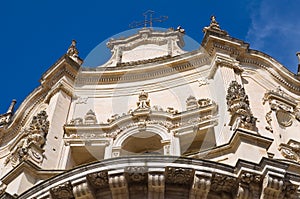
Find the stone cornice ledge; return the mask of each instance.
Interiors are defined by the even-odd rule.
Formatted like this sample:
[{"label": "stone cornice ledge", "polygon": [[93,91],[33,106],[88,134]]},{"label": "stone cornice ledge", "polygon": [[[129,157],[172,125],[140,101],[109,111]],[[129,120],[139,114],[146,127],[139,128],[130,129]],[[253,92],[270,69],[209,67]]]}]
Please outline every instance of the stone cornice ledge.
[{"label": "stone cornice ledge", "polygon": [[192,154],[188,157],[211,159],[226,155],[227,154],[234,153],[238,148],[241,143],[242,142],[247,143],[263,148],[267,151],[273,141],[273,139],[261,136],[251,131],[246,130],[239,128],[234,132],[234,133],[229,142],[226,144],[218,146],[215,148],[204,151],[202,151],[196,154]]},{"label": "stone cornice ledge", "polygon": [[19,164],[19,165],[15,167],[9,172],[4,176],[3,176],[1,180],[3,183],[8,185],[10,183],[22,173],[28,173],[38,179],[41,180],[49,179],[50,178],[64,172],[63,170],[44,170],[37,166],[33,163],[30,161],[24,161]]}]

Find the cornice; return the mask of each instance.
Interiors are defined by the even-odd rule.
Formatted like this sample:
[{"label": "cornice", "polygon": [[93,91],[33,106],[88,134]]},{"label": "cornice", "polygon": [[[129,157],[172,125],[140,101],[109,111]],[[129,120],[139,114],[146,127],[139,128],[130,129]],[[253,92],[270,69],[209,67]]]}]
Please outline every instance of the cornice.
[{"label": "cornice", "polygon": [[8,184],[12,182],[15,179],[22,173],[28,173],[36,178],[40,180],[45,180],[62,173],[65,171],[61,170],[44,170],[40,168],[30,161],[24,161],[19,164],[19,165],[15,167],[4,176],[1,179],[2,182],[6,184]]},{"label": "cornice", "polygon": [[296,93],[300,93],[300,81],[297,75],[296,75],[291,72],[284,66],[270,56],[264,53],[257,50],[250,49],[248,44],[241,40],[236,39],[227,35],[218,35],[214,33],[206,33],[202,42],[202,45],[211,56],[213,56],[218,53],[224,53],[228,55],[240,63],[241,70],[246,65],[251,65],[262,69],[268,72],[275,80],[289,89]]},{"label": "cornice", "polygon": [[[288,164],[280,163],[275,160],[264,158],[257,164],[241,160],[239,160],[235,166],[231,166],[206,160],[189,158],[174,156],[146,156],[141,156],[121,157],[104,160],[81,166],[58,175],[42,182],[33,187],[19,196],[20,199],[43,195],[45,197],[58,187],[66,186],[66,182],[69,186],[78,188],[84,183],[93,183],[91,185],[95,186],[93,176],[103,180],[101,186],[108,186],[112,179],[116,182],[119,178],[116,176],[122,176],[128,186],[132,186],[132,183],[137,183],[131,181],[130,174],[134,171],[141,171],[141,175],[161,175],[167,180],[162,183],[162,186],[170,186],[172,185],[191,186],[198,181],[188,180],[194,178],[206,179],[209,184],[210,182],[212,187],[208,186],[206,189],[214,191],[223,191],[237,194],[238,187],[247,188],[246,184],[257,185],[259,189],[257,190],[259,195],[263,193],[264,189],[272,188],[272,182],[276,186],[276,182],[282,180],[283,185],[292,186],[291,182],[296,184],[299,183],[299,174],[288,171]],[[263,184],[263,179],[269,180],[269,184]],[[258,181],[253,181],[251,176],[255,176]],[[76,194],[76,192],[71,191],[70,194]],[[181,174],[177,179],[177,173]],[[146,178],[146,182],[152,178]],[[138,172],[134,174],[140,176]],[[217,183],[221,179],[221,184]],[[259,187],[263,187],[262,191]],[[231,185],[228,190],[228,185]],[[288,192],[283,194],[290,194]],[[183,173],[185,177],[183,178]],[[103,177],[108,179],[103,179]]]},{"label": "cornice", "polygon": [[78,76],[76,83],[79,85],[86,85],[109,84],[113,84],[123,82],[131,82],[147,80],[154,79],[194,69],[206,65],[210,63],[210,57],[199,51],[194,52],[194,53],[183,56],[179,56],[168,59],[154,63],[145,64],[141,64],[134,67],[132,66],[127,66],[111,67],[91,69],[92,68],[82,68],[82,72]]},{"label": "cornice", "polygon": [[289,71],[282,65],[273,59],[266,55],[260,52],[251,50],[250,52],[255,52],[243,57],[239,58],[241,65],[251,65],[262,69],[266,71],[279,83],[287,88],[291,91],[295,93],[300,93],[300,81],[296,78],[294,74]]},{"label": "cornice", "polygon": [[252,143],[252,145],[258,146],[265,149],[267,152],[268,148],[272,145],[273,139],[261,136],[251,131],[238,128],[234,133],[228,143],[216,147],[212,149],[209,149],[209,151],[202,151],[195,154],[190,154],[189,157],[198,158],[212,159],[220,156],[221,155],[229,154],[230,153],[234,153],[237,149],[240,142]]}]

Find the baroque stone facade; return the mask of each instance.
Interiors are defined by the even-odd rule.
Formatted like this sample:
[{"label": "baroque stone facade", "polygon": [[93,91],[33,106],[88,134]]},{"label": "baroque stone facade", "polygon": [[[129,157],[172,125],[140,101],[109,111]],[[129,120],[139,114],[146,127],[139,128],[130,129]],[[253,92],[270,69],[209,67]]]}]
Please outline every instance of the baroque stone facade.
[{"label": "baroque stone facade", "polygon": [[300,198],[300,141],[299,137],[300,115],[300,76],[292,73],[274,59],[263,53],[249,48],[249,44],[230,36],[226,31],[222,30],[215,17],[212,16],[210,26],[203,28],[204,36],[198,50],[188,52],[183,49],[185,32],[182,28],[160,31],[150,28],[142,28],[134,35],[118,39],[112,39],[106,44],[112,53],[111,58],[104,64],[95,68],[82,67],[83,61],[80,57],[74,40],[65,54],[42,76],[41,85],[28,96],[14,114],[14,100],[7,112],[0,116],[0,198],[41,199],[90,199],[103,198],[107,199],[176,198],[240,199],[255,198]]}]

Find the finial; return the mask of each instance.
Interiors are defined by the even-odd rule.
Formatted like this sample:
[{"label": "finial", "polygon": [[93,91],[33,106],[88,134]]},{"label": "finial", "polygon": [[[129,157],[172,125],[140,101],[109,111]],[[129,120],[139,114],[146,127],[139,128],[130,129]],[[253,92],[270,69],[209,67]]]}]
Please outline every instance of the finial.
[{"label": "finial", "polygon": [[137,109],[135,110],[142,110],[149,109],[150,107],[150,100],[148,98],[148,93],[143,90],[142,90],[140,94],[139,95],[139,101],[137,103]]},{"label": "finial", "polygon": [[142,90],[140,94],[139,95],[139,101],[147,100],[148,98],[148,93],[143,90]]},{"label": "finial", "polygon": [[296,55],[298,58],[298,70],[297,75],[300,75],[300,52],[297,52]]},{"label": "finial", "polygon": [[219,24],[216,20],[216,18],[213,14],[210,19],[211,19],[211,22],[209,27],[213,29],[221,30]]},{"label": "finial", "polygon": [[78,57],[79,52],[78,51],[76,47],[76,42],[77,44],[76,40],[72,40],[72,42],[68,49],[67,54],[68,55],[74,57]]},{"label": "finial", "polygon": [[16,103],[16,101],[17,100],[13,99],[6,113],[13,113],[14,111],[14,107]]},{"label": "finial", "polygon": [[209,26],[204,28],[203,31],[204,32],[206,33],[209,29],[209,31],[218,33],[222,35],[228,35],[228,33],[220,28],[220,26],[218,22],[217,23],[216,18],[213,14],[210,18],[211,21]]}]

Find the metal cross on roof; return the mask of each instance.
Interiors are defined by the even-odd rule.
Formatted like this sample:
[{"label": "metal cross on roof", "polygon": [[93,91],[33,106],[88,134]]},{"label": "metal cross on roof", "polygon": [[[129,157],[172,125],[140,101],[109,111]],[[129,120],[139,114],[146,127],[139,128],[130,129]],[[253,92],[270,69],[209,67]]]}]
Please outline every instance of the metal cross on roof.
[{"label": "metal cross on roof", "polygon": [[151,10],[149,10],[144,13],[143,12],[144,17],[144,21],[138,21],[140,22],[135,21],[130,24],[129,26],[130,28],[134,28],[142,26],[147,27],[148,23],[150,28],[151,27],[153,26],[153,22],[162,22],[167,20],[168,18],[168,16],[160,16],[156,18],[153,18],[153,16],[155,12]]}]

